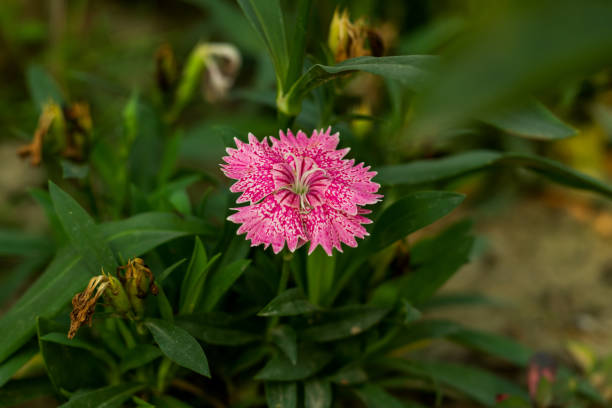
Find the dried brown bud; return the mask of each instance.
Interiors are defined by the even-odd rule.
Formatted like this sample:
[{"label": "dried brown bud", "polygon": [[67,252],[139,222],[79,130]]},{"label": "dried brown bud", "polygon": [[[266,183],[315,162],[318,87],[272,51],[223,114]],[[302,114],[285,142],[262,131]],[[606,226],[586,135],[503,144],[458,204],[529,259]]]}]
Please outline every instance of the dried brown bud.
[{"label": "dried brown bud", "polygon": [[73,309],[70,315],[71,323],[67,338],[73,339],[80,327],[86,324],[91,325],[92,320],[95,309],[96,303],[99,298],[104,292],[106,288],[109,284],[108,279],[104,274],[91,278],[85,291],[78,293],[73,297],[72,302]]}]

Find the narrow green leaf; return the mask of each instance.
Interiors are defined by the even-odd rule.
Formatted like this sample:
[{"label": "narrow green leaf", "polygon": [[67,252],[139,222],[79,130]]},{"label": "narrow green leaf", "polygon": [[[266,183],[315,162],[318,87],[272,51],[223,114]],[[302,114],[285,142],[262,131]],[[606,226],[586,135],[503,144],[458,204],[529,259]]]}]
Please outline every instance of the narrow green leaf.
[{"label": "narrow green leaf", "polygon": [[527,366],[531,357],[533,352],[524,346],[506,337],[490,333],[474,330],[467,329],[463,328],[449,336],[449,339],[465,346],[473,348],[508,361],[519,366]]},{"label": "narrow green leaf", "polygon": [[285,97],[287,110],[295,114],[299,113],[301,103],[311,90],[331,80],[351,72],[362,71],[382,76],[388,79],[396,80],[409,89],[416,91],[421,91],[431,78],[431,72],[439,62],[435,56],[418,55],[409,56],[367,57],[352,58],[332,66],[317,64],[313,66],[295,82]]},{"label": "narrow green leaf", "polygon": [[124,405],[122,404],[137,392],[145,388],[145,385],[139,384],[129,384],[113,385],[92,391],[77,394],[64,404],[59,407],[61,408],[119,408]]},{"label": "narrow green leaf", "polygon": [[222,255],[219,253],[212,257],[206,264],[203,269],[196,271],[192,277],[193,281],[190,287],[188,287],[186,296],[181,299],[185,302],[180,310],[182,313],[193,313],[195,309],[202,300],[204,296],[204,292],[209,270]]},{"label": "narrow green leaf", "polygon": [[21,288],[48,262],[48,257],[42,255],[26,259],[6,273],[0,279],[0,308],[8,301],[18,293],[20,293]]},{"label": "narrow green leaf", "polygon": [[271,340],[280,348],[294,365],[297,364],[298,353],[297,346],[297,335],[291,326],[286,325],[282,325],[276,327],[270,331]]},{"label": "narrow green leaf", "polygon": [[201,303],[204,311],[210,311],[214,308],[221,298],[244,272],[252,260],[239,260],[213,272],[207,282],[205,283]]},{"label": "narrow green leaf", "polygon": [[4,229],[0,229],[0,256],[44,256],[53,250],[53,246],[47,238],[28,234],[21,231]]},{"label": "narrow green leaf", "polygon": [[612,187],[606,183],[572,169],[556,161],[529,154],[517,153],[507,153],[482,150],[484,151],[473,151],[439,159],[422,160],[400,165],[388,166],[380,168],[377,180],[384,185],[416,185],[444,180],[460,176],[497,165],[510,165],[523,167],[541,174],[558,183],[580,189],[593,191],[612,198]]},{"label": "narrow green leaf", "polygon": [[110,248],[105,242],[102,234],[95,224],[94,220],[87,213],[73,198],[50,181],[49,184],[49,190],[56,212],[65,231],[74,247],[80,254],[87,265],[91,274],[99,274],[102,267],[108,272],[114,271],[117,265],[115,258]]},{"label": "narrow green leaf", "polygon": [[265,383],[265,392],[267,404],[269,408],[298,408],[297,391],[297,384],[294,382],[273,382],[269,381]]},{"label": "narrow green leaf", "polygon": [[559,119],[542,104],[535,100],[531,99],[524,103],[506,108],[481,116],[480,119],[484,122],[490,124],[511,134],[539,140],[555,140],[564,139],[573,136],[577,133],[576,130],[564,123]]},{"label": "narrow green leaf", "polygon": [[331,408],[333,400],[331,384],[327,381],[319,379],[312,379],[304,382],[304,408]]},{"label": "narrow green leaf", "polygon": [[373,230],[370,245],[374,252],[385,248],[396,241],[403,238],[409,234],[422,228],[445,216],[458,206],[464,199],[463,195],[455,193],[440,191],[432,191],[428,192],[419,192],[411,194],[399,200],[386,209],[378,219]]},{"label": "narrow green leaf", "polygon": [[173,264],[165,269],[159,276],[156,280],[160,283],[162,282],[170,276],[174,270],[184,263],[186,260],[186,258],[183,258]]},{"label": "narrow green leaf", "polygon": [[322,248],[317,248],[307,259],[307,266],[306,268],[308,280],[308,296],[310,301],[314,304],[319,304],[320,300],[325,297],[333,285],[334,279],[335,262],[336,258],[328,256],[323,250]]},{"label": "narrow green leaf", "polygon": [[196,235],[194,243],[194,248],[185,274],[181,286],[181,309],[183,308],[188,294],[193,287],[197,278],[196,275],[199,276],[207,271],[206,266],[208,263],[208,256],[200,238]]},{"label": "narrow green leaf", "polygon": [[330,354],[319,349],[306,346],[301,346],[298,350],[298,359],[295,365],[286,357],[284,353],[279,353],[272,357],[262,369],[253,377],[258,380],[275,381],[293,381],[302,380],[315,374],[319,371],[332,359]]},{"label": "narrow green leaf", "polygon": [[321,320],[306,328],[300,332],[300,338],[311,340],[317,342],[323,342],[332,341],[360,334],[369,329],[381,321],[384,316],[392,309],[388,308],[382,308],[363,305],[355,305],[333,310],[325,315]]},{"label": "narrow green leaf", "polygon": [[38,65],[30,65],[27,70],[26,74],[28,87],[31,96],[37,108],[41,111],[45,104],[52,101],[61,106],[66,102],[62,91],[60,87],[50,74],[42,67]]},{"label": "narrow green leaf", "polygon": [[39,337],[41,341],[49,342],[62,345],[69,347],[79,348],[88,351],[102,361],[113,364],[114,360],[104,349],[97,345],[88,342],[77,337],[73,339],[68,339],[66,333],[53,332],[49,332]]},{"label": "narrow green leaf", "polygon": [[493,407],[496,403],[496,396],[500,394],[507,394],[528,399],[529,397],[525,390],[511,382],[496,375],[481,369],[455,363],[431,362],[411,362],[400,359],[387,359],[381,362],[385,367],[390,368],[447,386],[460,392],[469,398],[483,405]]},{"label": "narrow green leaf", "polygon": [[309,313],[319,310],[318,308],[310,303],[303,293],[299,288],[293,288],[285,291],[270,301],[258,314],[260,316],[291,316]]},{"label": "narrow green leaf", "polygon": [[177,364],[190,369],[206,377],[210,377],[210,373],[206,356],[200,345],[188,332],[181,328],[162,320],[156,319],[146,319],[145,324],[163,353],[169,358]]},{"label": "narrow green leaf", "polygon": [[137,368],[149,363],[162,356],[162,352],[158,347],[146,344],[142,345],[142,344],[128,351],[121,361],[119,367],[120,372],[125,372],[135,368]]},{"label": "narrow green leaf", "polygon": [[175,214],[159,212],[148,212],[139,214],[124,220],[110,222],[101,224],[99,228],[116,252],[120,252],[124,258],[129,258],[138,256],[168,241],[190,235],[202,235],[211,236],[215,233],[211,225],[196,217],[181,217]]},{"label": "narrow green leaf", "polygon": [[285,25],[281,5],[279,0],[268,0],[264,1],[250,0],[237,0],[249,22],[264,42],[272,59],[275,69],[278,83],[281,87],[286,88],[286,82],[287,74],[289,67],[289,55],[285,30]]},{"label": "narrow green leaf", "polygon": [[169,299],[168,299],[162,286],[158,285],[157,303],[160,314],[163,319],[172,322],[174,319],[174,311]]},{"label": "narrow green leaf", "polygon": [[365,384],[363,387],[352,389],[363,402],[367,408],[405,408],[404,404],[388,393],[380,386],[373,384]]},{"label": "narrow green leaf", "polygon": [[0,388],[4,386],[18,370],[22,367],[38,352],[38,348],[33,346],[28,346],[18,352],[2,364],[0,366]]},{"label": "narrow green leaf", "polygon": [[196,314],[192,315],[177,316],[175,324],[187,331],[196,338],[210,344],[228,346],[238,346],[254,342],[261,339],[260,335],[237,328],[233,325],[226,324],[222,324],[216,319],[207,314]]}]

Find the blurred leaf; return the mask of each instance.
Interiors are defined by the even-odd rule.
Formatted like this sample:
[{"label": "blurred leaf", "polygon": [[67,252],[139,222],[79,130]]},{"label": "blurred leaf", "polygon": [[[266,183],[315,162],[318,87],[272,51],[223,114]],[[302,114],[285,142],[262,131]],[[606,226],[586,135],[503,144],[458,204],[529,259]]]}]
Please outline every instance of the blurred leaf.
[{"label": "blurred leaf", "polygon": [[360,384],[364,383],[368,380],[368,376],[364,369],[361,365],[355,363],[351,363],[343,367],[342,367],[332,375],[327,378],[331,381],[338,384],[343,385],[349,385]]},{"label": "blurred leaf", "polygon": [[59,407],[62,408],[119,408],[123,406],[124,402],[128,400],[132,395],[145,388],[145,385],[130,383],[127,384],[113,385],[95,390],[76,394],[67,402]]},{"label": "blurred leaf", "polygon": [[73,392],[81,388],[87,388],[94,387],[103,383],[104,379],[104,370],[100,370],[101,361],[93,357],[90,351],[46,341],[42,339],[46,334],[59,331],[63,331],[67,332],[67,327],[60,325],[53,321],[40,317],[37,321],[39,344],[40,351],[43,358],[46,371],[52,383],[58,391],[63,389]]},{"label": "blurred leaf", "polygon": [[284,353],[278,353],[268,361],[264,367],[254,376],[255,380],[278,381],[295,381],[304,379],[313,375],[322,369],[331,359],[331,355],[319,349],[301,345],[298,350],[298,359],[295,365],[288,359]]},{"label": "blurred leaf", "polygon": [[45,69],[37,64],[28,66],[26,74],[28,87],[31,97],[40,112],[42,110],[43,106],[49,102],[52,101],[61,106],[65,103],[65,99],[60,87],[57,83]]},{"label": "blurred leaf", "polygon": [[0,306],[2,306],[18,293],[25,283],[32,278],[35,273],[46,263],[48,262],[48,256],[37,255],[25,260],[9,271],[5,272],[0,279]]},{"label": "blurred leaf", "polygon": [[216,305],[222,297],[231,287],[234,283],[244,272],[251,262],[251,260],[239,260],[230,264],[223,268],[215,270],[205,284],[204,287],[201,304],[204,311],[211,311]]},{"label": "blurred leaf", "polygon": [[153,395],[153,401],[158,408],[192,408],[192,406],[183,402],[180,400],[168,395],[157,396]]},{"label": "blurred leaf", "polygon": [[140,344],[135,348],[128,350],[127,354],[122,359],[119,366],[119,370],[123,373],[132,369],[140,367],[153,361],[163,355],[159,348],[155,346],[147,344]]},{"label": "blurred leaf", "polygon": [[275,69],[278,83],[282,89],[286,88],[286,80],[290,62],[282,8],[279,0],[268,0],[264,1],[250,0],[237,0],[249,22],[264,42],[272,59]]},{"label": "blurred leaf", "polygon": [[162,320],[156,319],[146,319],[145,324],[162,351],[166,356],[179,365],[190,369],[206,377],[210,377],[210,373],[206,356],[200,345],[188,332],[181,328]]},{"label": "blurred leaf", "polygon": [[352,389],[363,402],[367,408],[405,408],[406,406],[400,401],[388,393],[380,386],[373,384],[365,384],[363,387]]},{"label": "blurred leaf", "polygon": [[152,212],[139,214],[124,220],[103,223],[99,227],[103,235],[110,241],[113,248],[125,258],[136,257],[166,242],[188,235],[214,235],[214,230],[211,225],[196,217],[181,217],[175,214],[159,212]]},{"label": "blurred leaf", "polygon": [[67,241],[65,233],[53,206],[50,196],[48,192],[39,188],[31,188],[29,192],[33,199],[43,208],[46,217],[49,222],[56,244],[58,245]]},{"label": "blurred leaf", "polygon": [[[210,24],[215,25],[218,30],[223,30],[224,35],[233,43],[235,43],[240,49],[244,49],[252,53],[260,52],[261,48],[261,44],[256,37],[252,35],[252,30],[246,24],[236,24],[236,22],[241,21],[243,17],[238,8],[233,5],[232,2],[226,2],[215,0],[184,0],[202,8],[208,13],[210,13],[210,17],[206,20],[206,24]],[[226,27],[232,27],[232,30],[226,30]]]},{"label": "blurred leaf", "polygon": [[509,381],[481,369],[454,363],[432,362],[420,362],[418,363],[400,359],[387,359],[382,363],[388,368],[392,368],[415,376],[420,378],[427,379],[454,389],[464,394],[471,399],[486,406],[495,406],[496,402],[496,396],[500,394],[507,394],[521,397],[528,399],[526,391]]},{"label": "blurred leaf", "polygon": [[465,346],[473,348],[508,361],[519,366],[527,366],[531,357],[533,352],[524,346],[506,337],[490,333],[462,328],[458,331],[450,335],[449,339]]},{"label": "blurred leaf", "polygon": [[49,396],[53,395],[55,391],[52,385],[47,378],[34,378],[32,379],[28,379],[12,381],[0,388],[0,408],[21,406],[28,401],[44,396]]},{"label": "blurred leaf", "polygon": [[267,404],[269,408],[298,408],[297,393],[297,384],[294,382],[273,382],[269,381],[265,383],[265,392]]},{"label": "blurred leaf", "polygon": [[46,237],[32,235],[21,231],[4,229],[0,229],[0,256],[22,256],[26,257],[37,256],[47,256],[53,251],[53,245],[49,243],[49,241]]},{"label": "blurred leaf", "polygon": [[310,303],[302,291],[298,288],[293,288],[285,291],[270,301],[258,314],[258,316],[291,316],[310,313],[318,310],[318,308]]},{"label": "blurred leaf", "polygon": [[380,322],[385,315],[390,312],[391,308],[382,308],[363,305],[354,305],[332,310],[332,311],[324,315],[322,321],[303,329],[300,333],[301,338],[308,339],[317,342],[323,342],[332,341],[360,334]]},{"label": "blurred leaf", "polygon": [[280,348],[294,365],[297,363],[297,335],[291,326],[286,325],[282,325],[273,328],[270,332],[270,337],[273,342]]},{"label": "blurred leaf", "polygon": [[546,141],[564,139],[576,135],[577,131],[564,123],[559,119],[542,104],[536,100],[530,99],[528,102],[524,103],[481,116],[480,119],[484,122],[492,125],[511,134],[533,139]]},{"label": "blurred leaf", "polygon": [[333,400],[331,384],[327,381],[319,379],[312,379],[304,382],[304,408],[331,408]]},{"label": "blurred leaf", "polygon": [[73,246],[81,255],[84,263],[88,265],[89,272],[93,275],[99,274],[102,267],[108,272],[115,270],[117,263],[110,248],[103,238],[102,232],[97,227],[94,221],[84,209],[69,195],[54,184],[53,182],[49,181],[49,191],[57,214]]},{"label": "blurred leaf", "polygon": [[72,162],[68,160],[62,159],[60,163],[62,170],[62,177],[65,179],[73,179],[82,180],[86,178],[89,174],[90,168],[88,164],[79,164]]},{"label": "blurred leaf", "polygon": [[421,91],[430,78],[432,69],[438,64],[438,60],[435,56],[417,55],[408,56],[367,57],[360,57],[349,59],[332,66],[318,64],[314,65],[294,83],[290,90],[284,97],[287,111],[295,114],[299,113],[302,100],[315,88],[331,80],[351,72],[360,71],[367,72],[398,81],[409,89],[415,91]]},{"label": "blurred leaf", "polygon": [[436,19],[429,23],[424,27],[416,30],[400,40],[397,51],[401,54],[430,54],[434,52],[439,48],[451,40],[464,30],[467,25],[464,18],[456,16],[449,16]]},{"label": "blurred leaf", "polygon": [[444,66],[428,91],[423,96],[418,106],[415,122],[411,131],[415,134],[431,134],[459,123],[466,119],[500,108],[505,103],[551,85],[556,85],[561,80],[601,68],[612,60],[609,50],[612,46],[612,26],[608,23],[612,18],[612,3],[601,1],[577,2],[565,0],[553,3],[548,2],[510,3],[515,7],[478,19],[482,24],[476,27],[444,55]]},{"label": "blurred leaf", "polygon": [[496,299],[477,293],[446,293],[444,294],[437,294],[425,302],[420,305],[421,309],[431,309],[445,307],[452,307],[459,306],[463,307],[470,306],[490,306],[499,307],[505,304],[500,300]]},{"label": "blurred leaf", "polygon": [[231,326],[220,324],[208,315],[193,314],[195,315],[187,315],[177,316],[175,324],[189,332],[194,337],[206,343],[210,344],[228,346],[238,346],[254,342],[261,339],[260,335],[243,330],[240,328],[237,329]]},{"label": "blurred leaf", "polygon": [[377,181],[384,185],[415,185],[434,182],[449,179],[500,164],[507,164],[524,167],[533,171],[538,172],[556,182],[572,187],[597,192],[612,198],[612,187],[605,183],[592,177],[574,170],[556,161],[529,154],[519,153],[507,153],[482,150],[458,154],[447,158],[414,161],[410,163],[383,167],[378,169]]},{"label": "blurred leaf", "polygon": [[6,361],[0,365],[0,388],[4,386],[18,370],[24,366],[30,359],[36,355],[38,351],[38,347],[31,345],[33,346],[27,346],[23,349],[16,353],[12,356]]}]

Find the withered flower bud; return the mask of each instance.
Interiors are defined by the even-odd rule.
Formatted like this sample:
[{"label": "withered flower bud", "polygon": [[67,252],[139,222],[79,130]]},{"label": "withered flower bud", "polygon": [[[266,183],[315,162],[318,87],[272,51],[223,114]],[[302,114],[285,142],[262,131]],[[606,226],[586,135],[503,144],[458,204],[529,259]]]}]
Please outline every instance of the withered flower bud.
[{"label": "withered flower bud", "polygon": [[39,118],[37,126],[31,143],[20,148],[19,147],[18,154],[22,157],[30,157],[30,161],[33,166],[38,166],[42,162],[43,140],[48,133],[54,121],[58,121],[63,122],[63,116],[61,108],[54,101],[49,101],[44,107]]},{"label": "withered flower bud", "polygon": [[62,155],[67,158],[75,160],[83,160],[87,143],[93,127],[89,104],[85,102],[76,102],[62,109],[66,122],[66,136],[64,148]]},{"label": "withered flower bud", "polygon": [[108,278],[104,275],[99,275],[90,279],[87,288],[82,292],[75,295],[72,300],[73,309],[70,315],[71,323],[67,338],[73,339],[80,327],[86,324],[91,325],[92,320],[97,300],[104,292],[109,285]]},{"label": "withered flower bud", "polygon": [[346,9],[340,13],[336,8],[330,26],[328,38],[328,45],[334,56],[336,62],[340,62],[350,58],[373,55],[374,56],[380,56],[384,55],[384,41],[377,31],[367,25],[363,19],[352,22]]},{"label": "withered flower bud", "polygon": [[118,272],[123,270],[125,272],[124,276],[119,276],[124,285],[130,303],[138,319],[144,315],[144,300],[149,292],[157,296],[158,289],[154,281],[154,277],[151,271],[141,258],[134,258],[129,260],[127,265],[122,266],[118,268]]},{"label": "withered flower bud", "polygon": [[156,70],[155,72],[156,82],[159,89],[164,95],[168,94],[172,91],[177,80],[177,66],[175,56],[172,47],[167,43],[163,43],[157,50],[155,54],[155,62]]}]

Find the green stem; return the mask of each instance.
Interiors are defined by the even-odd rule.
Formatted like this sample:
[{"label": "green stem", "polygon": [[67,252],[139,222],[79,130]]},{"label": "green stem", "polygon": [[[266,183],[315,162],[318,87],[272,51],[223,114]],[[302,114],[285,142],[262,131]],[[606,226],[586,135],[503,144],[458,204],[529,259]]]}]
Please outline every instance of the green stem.
[{"label": "green stem", "polygon": [[[293,254],[284,251],[283,256],[283,261],[279,283],[277,291],[277,296],[284,292],[287,287],[290,271],[290,262],[292,258]],[[279,321],[279,316],[274,316],[269,320],[268,329],[268,334],[271,329],[277,326]]]},{"label": "green stem", "polygon": [[127,348],[130,349],[134,348],[136,346],[136,342],[132,333],[130,329],[128,328],[123,320],[117,319],[117,325],[118,329],[124,340]]}]

